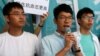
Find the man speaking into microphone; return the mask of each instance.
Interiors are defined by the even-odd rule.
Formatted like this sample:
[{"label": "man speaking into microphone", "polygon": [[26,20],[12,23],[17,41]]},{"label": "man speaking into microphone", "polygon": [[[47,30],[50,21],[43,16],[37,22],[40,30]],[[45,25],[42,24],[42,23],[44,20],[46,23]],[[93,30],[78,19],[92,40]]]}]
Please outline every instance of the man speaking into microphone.
[{"label": "man speaking into microphone", "polygon": [[[72,33],[68,30],[69,28],[70,26],[71,28],[72,20],[72,16],[73,12],[70,6],[65,4],[60,4],[62,5],[59,5],[55,8],[53,12],[54,14],[54,22],[57,26],[57,28],[56,32],[43,38],[42,41],[42,45],[43,47],[41,51],[42,55],[43,56],[82,56],[81,50],[80,49],[77,43],[76,39]],[[67,28],[68,31],[66,31]]]}]

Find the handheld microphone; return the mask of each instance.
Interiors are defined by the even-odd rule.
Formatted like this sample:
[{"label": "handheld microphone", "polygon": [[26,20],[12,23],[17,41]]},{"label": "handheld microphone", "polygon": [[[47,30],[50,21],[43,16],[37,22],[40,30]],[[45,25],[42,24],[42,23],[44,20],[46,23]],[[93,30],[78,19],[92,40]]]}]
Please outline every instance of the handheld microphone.
[{"label": "handheld microphone", "polygon": [[70,27],[66,27],[66,33],[71,33],[71,31]]}]

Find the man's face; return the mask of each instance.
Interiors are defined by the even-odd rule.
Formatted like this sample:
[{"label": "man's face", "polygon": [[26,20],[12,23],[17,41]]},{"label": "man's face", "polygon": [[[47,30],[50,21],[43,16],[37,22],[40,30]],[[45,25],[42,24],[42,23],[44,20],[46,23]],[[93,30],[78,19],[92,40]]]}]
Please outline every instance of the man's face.
[{"label": "man's face", "polygon": [[81,18],[81,19],[78,20],[78,21],[80,25],[80,27],[84,28],[85,29],[91,29],[91,28],[93,24],[93,18],[94,20],[93,14],[89,13],[87,14],[83,14]]},{"label": "man's face", "polygon": [[12,25],[10,26],[19,27],[23,27],[24,26],[26,21],[26,17],[25,17],[23,9],[19,8],[12,8],[11,12],[10,12],[8,16],[7,14],[7,20],[9,24],[9,26]]},{"label": "man's face", "polygon": [[65,31],[66,27],[71,27],[72,21],[72,15],[69,13],[64,12],[60,12],[57,19],[55,19],[55,22],[57,25],[58,30],[63,31]]}]

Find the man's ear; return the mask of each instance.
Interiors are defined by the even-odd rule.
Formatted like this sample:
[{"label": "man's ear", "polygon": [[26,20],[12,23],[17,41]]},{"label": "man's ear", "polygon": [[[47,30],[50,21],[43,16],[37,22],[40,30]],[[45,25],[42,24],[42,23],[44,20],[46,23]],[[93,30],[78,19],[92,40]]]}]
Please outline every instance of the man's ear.
[{"label": "man's ear", "polygon": [[7,23],[8,21],[9,23],[9,17],[8,16],[4,16]]},{"label": "man's ear", "polygon": [[81,22],[81,19],[77,19],[78,24],[82,23]]}]

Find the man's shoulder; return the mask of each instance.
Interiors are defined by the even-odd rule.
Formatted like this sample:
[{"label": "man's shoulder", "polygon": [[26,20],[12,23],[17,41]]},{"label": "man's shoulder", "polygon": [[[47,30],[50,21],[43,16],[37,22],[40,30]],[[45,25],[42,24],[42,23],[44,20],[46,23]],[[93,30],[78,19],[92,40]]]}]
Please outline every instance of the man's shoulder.
[{"label": "man's shoulder", "polygon": [[45,44],[46,46],[53,45],[56,40],[57,40],[57,36],[54,35],[56,34],[50,34],[52,35],[48,35],[42,38],[42,43],[45,48]]},{"label": "man's shoulder", "polygon": [[93,37],[97,37],[97,35],[92,32],[91,33]]},{"label": "man's shoulder", "polygon": [[38,37],[34,34],[29,32],[25,32],[24,30],[24,36],[33,37],[31,38],[36,38]]},{"label": "man's shoulder", "polygon": [[45,40],[43,39],[48,40],[55,38],[56,37],[54,33],[43,37],[42,39]]},{"label": "man's shoulder", "polygon": [[32,43],[33,43],[37,44],[39,40],[37,36],[36,35],[29,32],[24,32],[24,36],[23,37]]},{"label": "man's shoulder", "polygon": [[32,36],[37,36],[35,34],[28,32],[24,31],[24,34]]},{"label": "man's shoulder", "polygon": [[54,33],[50,35],[48,35],[42,38],[42,42],[45,43],[43,42],[52,43],[61,39],[59,36]]},{"label": "man's shoulder", "polygon": [[7,34],[7,32],[4,32],[0,34],[0,38],[2,36],[6,36]]},{"label": "man's shoulder", "polygon": [[93,38],[98,39],[97,35],[92,32],[91,33]]},{"label": "man's shoulder", "polygon": [[3,39],[1,40],[5,39],[6,36],[9,37],[7,32],[4,32],[0,34],[0,39]]}]

